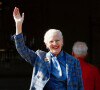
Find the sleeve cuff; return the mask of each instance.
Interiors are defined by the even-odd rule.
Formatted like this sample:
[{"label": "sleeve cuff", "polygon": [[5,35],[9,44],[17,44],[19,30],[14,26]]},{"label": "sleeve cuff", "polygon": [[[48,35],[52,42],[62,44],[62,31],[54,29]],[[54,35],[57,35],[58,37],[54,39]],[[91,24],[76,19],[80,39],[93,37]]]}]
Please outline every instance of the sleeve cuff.
[{"label": "sleeve cuff", "polygon": [[12,37],[12,39],[16,39],[15,40],[23,37],[23,33],[21,33],[17,35],[15,33]]}]

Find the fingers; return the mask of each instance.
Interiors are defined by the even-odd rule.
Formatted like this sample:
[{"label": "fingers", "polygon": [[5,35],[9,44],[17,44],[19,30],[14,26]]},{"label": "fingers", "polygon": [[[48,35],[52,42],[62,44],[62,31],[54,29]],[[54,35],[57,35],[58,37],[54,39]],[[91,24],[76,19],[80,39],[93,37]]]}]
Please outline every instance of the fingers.
[{"label": "fingers", "polygon": [[24,13],[22,13],[22,18],[24,21]]},{"label": "fingers", "polygon": [[19,8],[15,7],[14,10],[13,14],[14,12],[14,16],[15,15],[19,14]]},{"label": "fingers", "polygon": [[15,22],[21,22],[22,23],[24,19],[24,13],[22,13],[22,16],[20,15],[19,8],[15,7],[13,13],[13,15]]},{"label": "fingers", "polygon": [[[15,7],[13,12],[13,16],[20,15],[21,17],[19,10],[19,8]],[[24,13],[22,13],[23,19],[24,17]]]}]

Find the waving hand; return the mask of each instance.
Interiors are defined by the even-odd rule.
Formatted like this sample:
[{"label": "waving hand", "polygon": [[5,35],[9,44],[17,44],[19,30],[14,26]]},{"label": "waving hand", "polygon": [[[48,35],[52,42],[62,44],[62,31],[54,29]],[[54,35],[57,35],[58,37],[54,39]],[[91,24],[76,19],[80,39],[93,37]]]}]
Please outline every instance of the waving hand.
[{"label": "waving hand", "polygon": [[16,35],[22,32],[22,24],[24,20],[24,14],[23,12],[21,16],[21,13],[20,15],[19,8],[15,7],[13,13],[13,17],[15,21],[16,25]]}]

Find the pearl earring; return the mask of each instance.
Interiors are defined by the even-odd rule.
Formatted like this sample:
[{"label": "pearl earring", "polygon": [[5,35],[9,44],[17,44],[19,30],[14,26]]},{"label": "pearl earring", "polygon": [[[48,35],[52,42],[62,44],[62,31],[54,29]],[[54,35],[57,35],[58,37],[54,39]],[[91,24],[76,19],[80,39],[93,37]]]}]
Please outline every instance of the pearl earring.
[{"label": "pearl earring", "polygon": [[47,47],[46,45],[46,49],[50,49]]}]

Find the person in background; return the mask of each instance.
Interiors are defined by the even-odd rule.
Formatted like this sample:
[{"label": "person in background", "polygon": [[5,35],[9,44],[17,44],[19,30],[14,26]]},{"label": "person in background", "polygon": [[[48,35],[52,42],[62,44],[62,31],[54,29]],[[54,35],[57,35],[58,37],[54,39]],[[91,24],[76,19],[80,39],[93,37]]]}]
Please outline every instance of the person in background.
[{"label": "person in background", "polygon": [[44,36],[44,42],[49,51],[47,52],[40,50],[34,51],[29,49],[25,44],[23,38],[22,29],[22,25],[24,18],[24,13],[21,14],[23,15],[20,15],[19,8],[15,7],[13,12],[13,16],[15,21],[16,27],[16,35],[14,35],[14,37],[16,48],[19,54],[28,62],[33,65],[33,71],[31,83],[30,88],[29,90],[83,90],[82,76],[81,73],[80,65],[79,60],[62,50],[63,42],[63,36],[60,30],[55,29],[51,29],[46,32]]},{"label": "person in background", "polygon": [[88,49],[88,48],[85,42],[77,41],[79,42],[75,42],[72,49],[72,56],[77,57],[75,58],[79,59],[80,62],[82,75],[83,83],[84,90],[100,90],[100,81],[98,68],[92,65],[85,62],[84,60],[88,55],[88,51],[87,53]]}]

